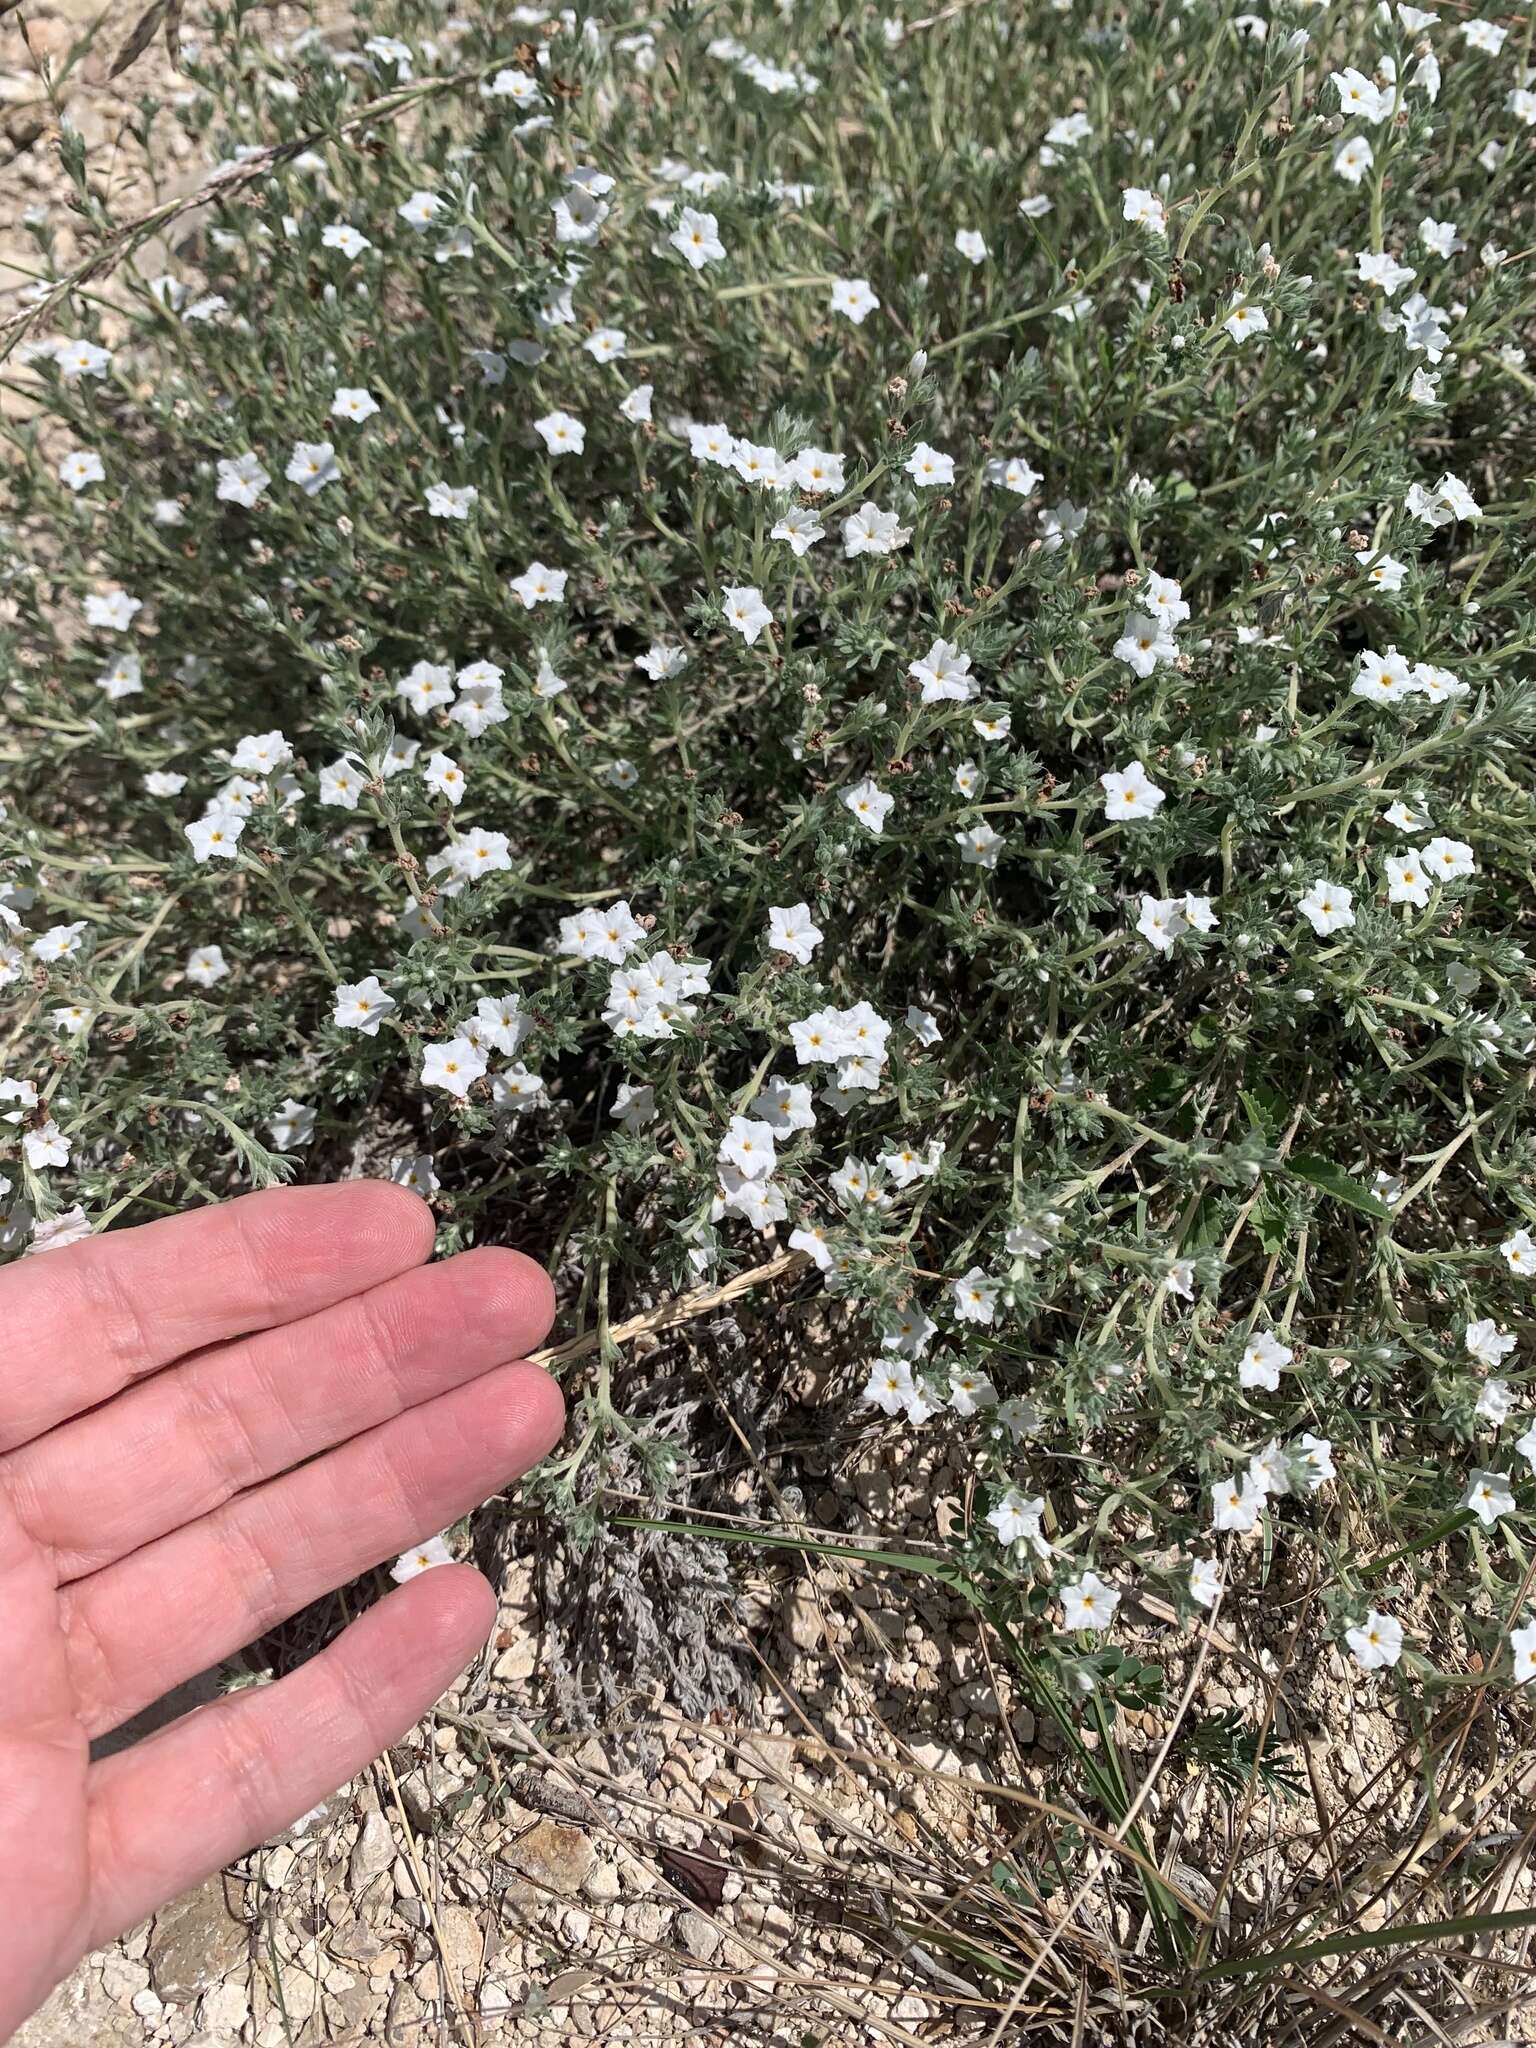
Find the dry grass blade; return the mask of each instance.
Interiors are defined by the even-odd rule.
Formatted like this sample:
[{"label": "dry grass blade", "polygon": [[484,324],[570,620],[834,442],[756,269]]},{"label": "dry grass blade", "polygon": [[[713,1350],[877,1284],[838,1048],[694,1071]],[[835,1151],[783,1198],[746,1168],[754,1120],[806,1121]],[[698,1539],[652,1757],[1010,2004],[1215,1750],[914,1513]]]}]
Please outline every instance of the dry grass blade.
[{"label": "dry grass blade", "polygon": [[168,0],[151,0],[113,61],[108,73],[109,79],[115,80],[134,64],[150,45],[159,27],[168,14]]}]

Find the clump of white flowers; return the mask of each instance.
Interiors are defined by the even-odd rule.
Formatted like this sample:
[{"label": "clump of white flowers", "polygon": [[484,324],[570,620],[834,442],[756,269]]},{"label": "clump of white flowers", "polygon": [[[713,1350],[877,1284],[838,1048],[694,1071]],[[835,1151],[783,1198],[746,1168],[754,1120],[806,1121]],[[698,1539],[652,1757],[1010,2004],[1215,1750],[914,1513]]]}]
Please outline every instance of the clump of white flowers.
[{"label": "clump of white flowers", "polygon": [[[1102,1653],[1141,1591],[1236,1628],[1272,1558],[1308,1554],[1334,1639],[1380,1684],[1423,1679],[1441,1650],[1417,1634],[1400,1562],[1424,1543],[1487,1668],[1532,1677],[1523,1562],[1536,1495],[1536,1141],[1531,1096],[1536,590],[1529,470],[1536,392],[1532,79],[1497,25],[1353,3],[1304,33],[1137,4],[1130,12],[963,9],[821,34],[814,7],[756,18],[750,47],[678,14],[621,35],[597,20],[403,8],[367,49],[265,44],[257,16],[189,63],[197,117],[226,163],[172,274],[71,272],[38,223],[38,283],[1,308],[18,388],[0,558],[7,701],[0,855],[0,1208],[7,1254],[50,1250],[103,1223],[287,1174],[387,1173],[434,1203],[447,1244],[517,1238],[603,1319],[763,1267],[761,1313],[790,1289],[838,1296],[847,1412],[949,1460],[971,1509],[949,1538],[1023,1612],[1078,1694],[1128,1683]],[[914,212],[910,116],[967,146],[926,162]],[[618,1427],[604,1383],[588,1402],[584,1447]]]}]

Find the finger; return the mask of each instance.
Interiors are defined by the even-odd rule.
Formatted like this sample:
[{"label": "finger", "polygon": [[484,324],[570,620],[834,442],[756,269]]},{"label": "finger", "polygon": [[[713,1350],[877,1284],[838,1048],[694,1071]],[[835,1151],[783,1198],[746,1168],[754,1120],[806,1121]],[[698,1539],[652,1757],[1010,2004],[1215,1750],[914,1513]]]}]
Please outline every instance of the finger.
[{"label": "finger", "polygon": [[553,1314],[553,1290],[541,1267],[514,1251],[487,1247],[401,1275],[309,1318],[199,1354],[126,1390],[114,1400],[0,1459],[0,1482],[32,1539],[53,1551],[56,1577],[62,1581],[91,1573],[279,1473],[527,1351],[547,1333]]},{"label": "finger", "polygon": [[11,1266],[0,1280],[8,1340],[0,1354],[0,1450],[9,1449],[118,1392],[124,1385],[199,1347],[300,1318],[426,1260],[433,1244],[432,1214],[418,1196],[387,1182],[357,1181],[337,1185],[267,1191],[116,1233]]},{"label": "finger", "polygon": [[94,1768],[89,1780],[93,1885],[90,1947],[97,1947],[200,1879],[294,1821],[406,1733],[468,1663],[495,1623],[496,1599],[485,1579],[464,1567],[444,1567],[427,1572],[374,1606],[301,1669],[275,1684],[238,1693],[190,1715]]},{"label": "finger", "polygon": [[564,1406],[554,1382],[537,1366],[503,1366],[370,1431],[308,1465],[239,1496],[212,1514],[161,1538],[97,1574],[60,1589],[59,1606],[81,1718],[92,1735],[105,1732],[187,1678],[248,1643],[303,1605],[450,1523],[536,1462],[559,1437]]}]

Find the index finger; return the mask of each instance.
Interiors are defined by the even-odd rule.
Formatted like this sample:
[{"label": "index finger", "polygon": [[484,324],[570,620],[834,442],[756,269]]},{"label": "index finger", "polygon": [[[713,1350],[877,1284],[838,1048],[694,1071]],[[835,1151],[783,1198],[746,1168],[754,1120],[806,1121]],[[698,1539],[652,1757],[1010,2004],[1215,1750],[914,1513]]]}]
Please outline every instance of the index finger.
[{"label": "index finger", "polygon": [[432,1251],[432,1214],[418,1196],[387,1182],[363,1181],[261,1192],[27,1259],[0,1273],[0,1304],[8,1340],[0,1351],[0,1450],[11,1449],[118,1392],[125,1385],[203,1346],[299,1319],[423,1262]]}]

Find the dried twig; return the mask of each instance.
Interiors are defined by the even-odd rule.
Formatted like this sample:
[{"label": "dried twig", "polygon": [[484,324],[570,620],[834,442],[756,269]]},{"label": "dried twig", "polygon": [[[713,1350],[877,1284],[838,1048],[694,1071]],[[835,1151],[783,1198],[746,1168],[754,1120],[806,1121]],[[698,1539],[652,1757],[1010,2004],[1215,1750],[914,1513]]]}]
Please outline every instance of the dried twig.
[{"label": "dried twig", "polygon": [[[722,1283],[692,1291],[611,1327],[607,1337],[617,1346],[645,1334],[677,1327],[701,1318],[740,1296],[800,1271],[807,1263],[806,1253],[787,1251]],[[599,1333],[595,1330],[532,1354],[531,1362],[547,1367],[567,1364],[598,1349]]]}]

